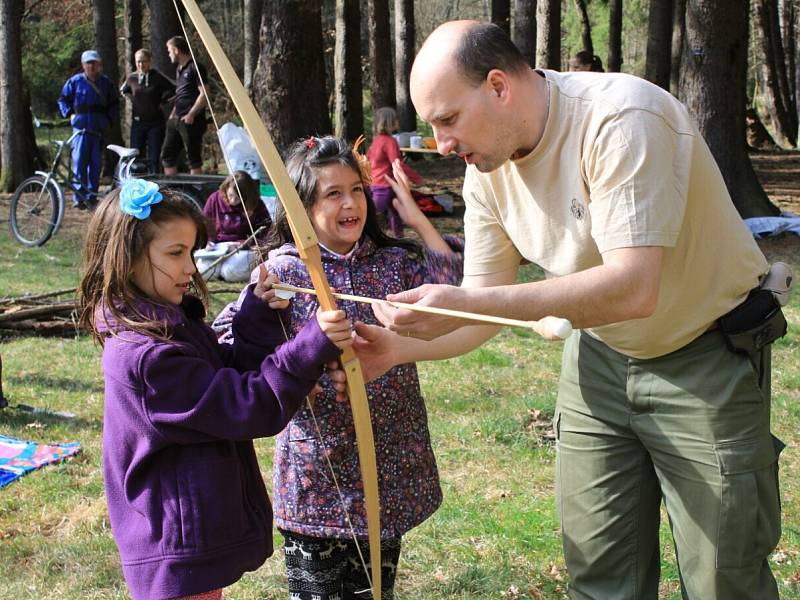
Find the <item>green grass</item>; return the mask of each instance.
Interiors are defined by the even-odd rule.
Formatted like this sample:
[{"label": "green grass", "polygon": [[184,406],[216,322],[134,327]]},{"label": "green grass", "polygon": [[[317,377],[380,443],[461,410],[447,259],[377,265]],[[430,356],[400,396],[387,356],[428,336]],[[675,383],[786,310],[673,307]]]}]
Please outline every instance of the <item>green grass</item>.
[{"label": "green grass", "polygon": [[[567,584],[554,501],[554,449],[548,441],[546,424],[554,409],[561,348],[524,332],[506,330],[482,348],[457,359],[420,365],[420,374],[429,409],[431,429],[445,495],[444,503],[436,515],[406,536],[397,583],[397,597],[402,600],[565,598]],[[52,442],[80,440],[83,452],[66,462],[29,475],[0,492],[0,599],[127,598],[107,515],[101,473],[102,381],[98,347],[84,335],[63,338],[9,337],[2,341],[4,388],[12,403],[75,413],[74,419],[12,408],[0,412],[0,434]],[[773,419],[775,433],[789,445],[781,460],[784,533],[772,563],[784,598],[800,598],[800,503],[797,448],[800,438],[800,293],[787,311],[791,333],[775,345]],[[41,249],[21,249],[4,233],[0,234],[0,297],[67,288],[77,284],[79,251],[84,228],[74,223]],[[273,556],[263,567],[226,590],[226,599],[285,599],[283,561]],[[662,525],[663,558],[662,598],[677,599],[681,596],[667,524]],[[768,250],[771,256],[782,256],[800,273],[800,243],[787,237],[787,245],[773,244]],[[257,447],[266,481],[270,480],[272,441],[260,440]],[[522,277],[536,280],[542,273],[528,266]],[[212,311],[234,296],[215,296]],[[0,218],[5,219],[7,200],[0,200]]]}]

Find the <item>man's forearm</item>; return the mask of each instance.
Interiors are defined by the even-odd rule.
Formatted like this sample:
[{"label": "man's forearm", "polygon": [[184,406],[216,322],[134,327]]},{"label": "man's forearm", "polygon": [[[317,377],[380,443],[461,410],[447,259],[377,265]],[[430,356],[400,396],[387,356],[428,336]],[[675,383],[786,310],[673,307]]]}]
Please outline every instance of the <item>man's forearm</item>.
[{"label": "man's forearm", "polygon": [[[636,258],[630,261],[630,249],[624,249],[602,265],[576,273],[539,282],[465,289],[465,310],[524,320],[537,320],[550,315],[569,319],[575,329],[592,327],[649,316],[655,308],[660,280],[662,248],[636,248]],[[641,260],[643,254],[648,254],[646,260]]]},{"label": "man's forearm", "polygon": [[201,111],[205,108],[206,104],[205,93],[201,87],[201,91],[188,113],[193,117],[194,117]]}]

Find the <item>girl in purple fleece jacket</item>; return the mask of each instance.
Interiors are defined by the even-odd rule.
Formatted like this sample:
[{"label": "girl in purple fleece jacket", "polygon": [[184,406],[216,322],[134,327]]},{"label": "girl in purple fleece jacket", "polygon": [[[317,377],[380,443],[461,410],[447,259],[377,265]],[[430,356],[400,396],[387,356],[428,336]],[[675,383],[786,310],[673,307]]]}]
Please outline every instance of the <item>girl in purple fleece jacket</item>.
[{"label": "girl in purple fleece jacket", "polygon": [[206,243],[203,217],[190,203],[151,182],[133,180],[104,198],[90,224],[85,247],[85,273],[80,286],[81,323],[102,344],[105,387],[103,466],[109,517],[128,586],[134,600],[197,597],[219,600],[223,588],[237,581],[245,571],[257,569],[272,552],[272,511],[251,440],[280,433],[329,364],[327,385],[333,385],[340,400],[344,398],[344,374],[333,367],[341,349],[351,344],[350,325],[342,311],[319,312],[291,342],[285,342],[277,312],[289,303],[275,297],[270,285],[278,279],[263,269],[256,283],[247,288],[242,308],[233,323],[237,341],[231,346],[218,344],[214,333],[203,321],[207,291],[193,261],[192,251]]},{"label": "girl in purple fleece jacket", "polygon": [[[353,537],[367,538],[367,525],[352,414],[348,403],[339,402],[329,388],[312,405],[303,405],[276,441],[273,482],[276,524],[283,535],[290,597],[300,599],[369,598],[369,584]],[[445,241],[413,202],[402,165],[394,164],[394,179],[387,177],[398,197],[395,204],[405,223],[417,232],[426,248],[410,241],[387,236],[380,228],[368,190],[368,180],[350,146],[342,140],[329,136],[308,138],[293,145],[286,165],[320,242],[323,266],[333,289],[340,292],[379,298],[429,282],[460,284],[463,260],[457,240]],[[427,423],[427,414],[414,363],[396,367],[367,385],[378,467],[381,516],[382,598],[391,600],[403,534],[429,517],[441,504],[442,494]],[[291,237],[283,210],[278,206],[267,266],[285,283],[310,288],[310,279]],[[290,337],[299,334],[318,308],[316,297],[299,295],[294,298],[286,321]],[[377,323],[369,305],[341,300],[339,305],[353,322]],[[226,309],[213,326],[226,331],[223,339],[230,338],[231,316],[239,314],[235,305]],[[367,543],[359,545],[369,562]],[[233,320],[233,340],[239,341]],[[334,467],[335,483],[327,458]],[[244,294],[238,303],[244,308]]]}]

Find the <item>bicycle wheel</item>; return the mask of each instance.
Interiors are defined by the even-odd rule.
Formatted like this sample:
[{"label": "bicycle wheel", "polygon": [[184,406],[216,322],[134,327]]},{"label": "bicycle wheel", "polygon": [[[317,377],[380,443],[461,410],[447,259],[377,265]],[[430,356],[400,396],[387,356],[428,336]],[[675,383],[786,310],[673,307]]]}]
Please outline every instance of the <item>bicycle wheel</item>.
[{"label": "bicycle wheel", "polygon": [[44,178],[36,175],[23,181],[14,192],[10,205],[10,225],[12,234],[19,243],[29,247],[40,246],[47,242],[54,232],[57,223],[59,210],[58,199],[51,186],[46,186]]}]

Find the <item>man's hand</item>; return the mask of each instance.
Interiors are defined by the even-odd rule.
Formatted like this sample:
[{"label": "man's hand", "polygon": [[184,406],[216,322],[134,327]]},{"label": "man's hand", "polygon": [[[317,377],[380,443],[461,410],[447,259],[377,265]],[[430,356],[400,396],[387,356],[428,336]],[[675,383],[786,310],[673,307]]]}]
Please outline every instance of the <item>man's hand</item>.
[{"label": "man's hand", "polygon": [[[406,309],[393,307],[387,303],[377,303],[372,305],[373,311],[380,322],[388,329],[402,336],[408,336],[430,341],[466,325],[475,324],[475,322],[448,316],[417,312]],[[390,294],[385,299],[390,302],[398,302],[463,310],[466,305],[464,288],[446,285],[425,284],[423,286],[396,294]]]},{"label": "man's hand", "polygon": [[380,376],[397,364],[394,343],[402,340],[396,335],[382,327],[374,325],[369,325],[362,322],[356,322],[353,347],[361,364],[364,380],[369,381]]},{"label": "man's hand", "polygon": [[190,125],[193,123],[194,119],[194,115],[190,112],[182,117],[181,116],[181,121],[183,121],[186,125]]}]

